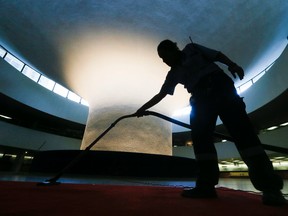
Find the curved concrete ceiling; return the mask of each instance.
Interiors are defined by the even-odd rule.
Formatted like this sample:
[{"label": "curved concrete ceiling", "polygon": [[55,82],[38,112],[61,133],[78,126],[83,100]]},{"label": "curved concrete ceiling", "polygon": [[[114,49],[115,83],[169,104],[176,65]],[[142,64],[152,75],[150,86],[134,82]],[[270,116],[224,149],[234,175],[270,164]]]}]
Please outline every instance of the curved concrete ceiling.
[{"label": "curved concrete ceiling", "polygon": [[[116,89],[125,86],[126,90],[122,97],[134,91],[137,94],[148,95],[138,103],[144,102],[158,91],[168,68],[157,58],[156,46],[163,39],[169,38],[178,42],[181,49],[189,40],[189,35],[196,42],[215,49],[221,50],[242,66],[246,72],[246,81],[270,64],[281,52],[287,43],[288,1],[284,0],[275,0],[231,1],[227,0],[175,1],[152,0],[146,1],[98,1],[88,0],[84,1],[54,0],[47,1],[43,0],[11,1],[0,0],[0,44],[25,62],[54,80],[76,92],[85,98],[101,97],[104,91],[110,91],[113,85]],[[97,94],[97,86],[101,86],[101,94]],[[146,89],[149,81],[149,90]],[[134,81],[130,81],[131,75]],[[111,80],[111,76],[116,78]]]}]

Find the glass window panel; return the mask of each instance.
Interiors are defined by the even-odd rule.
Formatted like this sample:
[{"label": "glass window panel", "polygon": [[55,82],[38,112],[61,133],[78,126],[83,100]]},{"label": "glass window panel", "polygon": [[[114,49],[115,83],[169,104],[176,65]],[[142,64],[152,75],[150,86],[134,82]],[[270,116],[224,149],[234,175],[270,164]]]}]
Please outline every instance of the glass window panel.
[{"label": "glass window panel", "polygon": [[24,65],[25,64],[18,59],[9,53],[8,52],[4,59],[10,64],[14,67],[19,71],[21,71]]},{"label": "glass window panel", "polygon": [[36,82],[39,80],[40,74],[28,66],[26,64],[22,72],[23,74],[32,80]]},{"label": "glass window panel", "polygon": [[81,97],[74,93],[70,91],[69,90],[68,97],[67,98],[78,103],[80,102],[81,98]]},{"label": "glass window panel", "polygon": [[52,90],[55,84],[56,83],[52,80],[42,75],[41,76],[38,82],[38,83],[44,87],[50,90]]},{"label": "glass window panel", "polygon": [[88,106],[89,106],[88,102],[82,98],[80,103],[83,105]]},{"label": "glass window panel", "polygon": [[248,82],[244,84],[239,87],[240,89],[240,91],[241,93],[245,91],[252,86],[252,81],[251,80],[249,81]]},{"label": "glass window panel", "polygon": [[69,90],[62,86],[57,83],[56,84],[53,90],[54,92],[64,97],[68,97],[67,96]]},{"label": "glass window panel", "polygon": [[190,106],[186,106],[188,107],[185,107],[174,112],[173,115],[174,116],[181,116],[186,115],[190,113],[191,113],[191,111],[192,107]]},{"label": "glass window panel", "polygon": [[252,79],[253,83],[257,82],[265,73],[265,71],[264,71],[260,73]]},{"label": "glass window panel", "polygon": [[274,65],[275,61],[269,65],[265,70],[266,71],[267,71]]},{"label": "glass window panel", "polygon": [[237,87],[236,90],[237,90],[237,94],[240,94],[241,92],[239,87]]},{"label": "glass window panel", "polygon": [[0,56],[3,58],[6,53],[6,49],[5,51],[0,45]]}]

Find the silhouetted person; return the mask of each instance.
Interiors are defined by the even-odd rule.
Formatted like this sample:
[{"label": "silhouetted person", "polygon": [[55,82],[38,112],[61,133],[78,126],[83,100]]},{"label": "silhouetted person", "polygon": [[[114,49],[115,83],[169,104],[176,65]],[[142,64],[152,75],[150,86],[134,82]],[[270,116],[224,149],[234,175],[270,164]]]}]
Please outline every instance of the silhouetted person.
[{"label": "silhouetted person", "polygon": [[183,189],[182,196],[192,198],[217,198],[215,187],[218,183],[219,177],[218,159],[215,147],[213,141],[213,136],[218,115],[234,140],[236,146],[242,158],[248,167],[250,179],[255,188],[263,192],[262,200],[264,204],[271,205],[281,205],[285,204],[285,200],[281,192],[283,185],[283,181],[279,176],[275,174],[272,164],[262,147],[259,139],[247,115],[244,102],[235,89],[233,80],[227,75],[223,71],[215,62],[226,64],[235,79],[237,74],[241,80],[244,76],[244,70],[221,52],[193,43],[187,44],[183,50],[179,50],[176,43],[169,40],[164,40],[158,46],[157,50],[160,58],[162,58],[164,63],[171,67],[159,92],[136,112],[137,116],[142,116],[144,111],[158,103],[168,94],[173,95],[175,87],[178,83],[183,84],[184,86],[191,95],[190,102],[192,109],[190,117],[191,131],[195,155],[199,170],[195,188],[187,190]]}]

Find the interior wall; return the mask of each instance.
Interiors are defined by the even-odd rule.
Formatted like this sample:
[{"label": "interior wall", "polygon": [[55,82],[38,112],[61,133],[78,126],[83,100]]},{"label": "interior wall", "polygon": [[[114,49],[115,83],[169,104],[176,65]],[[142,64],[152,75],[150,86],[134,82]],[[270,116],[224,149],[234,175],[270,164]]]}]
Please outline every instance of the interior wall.
[{"label": "interior wall", "polygon": [[40,151],[49,150],[80,150],[81,140],[52,134],[47,133],[26,128],[17,126],[15,125],[0,121],[0,146],[6,146],[13,147],[30,150],[42,150]]}]

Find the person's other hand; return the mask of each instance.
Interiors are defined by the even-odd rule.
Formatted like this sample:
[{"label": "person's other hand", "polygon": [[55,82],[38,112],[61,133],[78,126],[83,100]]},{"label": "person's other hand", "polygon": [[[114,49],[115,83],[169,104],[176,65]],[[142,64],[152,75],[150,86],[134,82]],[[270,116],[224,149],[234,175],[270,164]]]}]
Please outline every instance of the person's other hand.
[{"label": "person's other hand", "polygon": [[144,115],[145,110],[140,108],[140,109],[137,110],[135,114],[136,114],[137,117],[143,117]]},{"label": "person's other hand", "polygon": [[231,73],[234,78],[236,78],[236,74],[237,74],[241,81],[244,77],[244,70],[241,68],[243,67],[241,67],[236,64],[233,65],[228,67],[228,69]]}]

